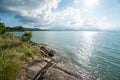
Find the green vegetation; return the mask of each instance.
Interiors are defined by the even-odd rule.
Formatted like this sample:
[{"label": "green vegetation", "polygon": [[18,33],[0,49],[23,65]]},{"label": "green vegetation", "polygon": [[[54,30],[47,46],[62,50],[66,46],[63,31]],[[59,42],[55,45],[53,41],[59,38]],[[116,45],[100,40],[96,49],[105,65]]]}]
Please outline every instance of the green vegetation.
[{"label": "green vegetation", "polygon": [[1,23],[0,21],[0,34],[6,33],[5,32],[5,27],[4,23]]},{"label": "green vegetation", "polygon": [[31,57],[33,58],[37,55],[39,54],[39,50],[38,47],[32,45],[28,42],[24,42],[22,41],[18,38],[10,34],[6,34],[8,33],[1,35],[0,36],[0,80],[13,80],[16,75],[21,71],[21,67],[22,67],[24,61]]},{"label": "green vegetation", "polygon": [[21,26],[18,26],[14,27],[6,27],[6,31],[8,32],[17,31],[40,31],[40,29],[36,28],[25,28]]},{"label": "green vegetation", "polygon": [[[2,34],[6,32],[10,32],[19,31],[46,31],[44,29],[34,28],[26,28],[22,26],[18,26],[10,27],[5,26],[5,24],[1,22],[0,21],[0,34]],[[1,17],[0,20],[1,21]]]},{"label": "green vegetation", "polygon": [[32,37],[32,33],[27,31],[28,32],[24,32],[24,34],[22,36],[22,40],[26,42],[27,42],[28,40],[29,42]]}]

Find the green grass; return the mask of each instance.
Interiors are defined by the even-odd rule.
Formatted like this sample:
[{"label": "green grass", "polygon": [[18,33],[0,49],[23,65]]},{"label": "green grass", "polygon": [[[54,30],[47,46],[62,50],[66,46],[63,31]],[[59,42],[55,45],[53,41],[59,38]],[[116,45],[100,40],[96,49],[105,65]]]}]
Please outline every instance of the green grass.
[{"label": "green grass", "polygon": [[13,80],[17,74],[21,71],[22,63],[23,61],[30,57],[34,57],[33,58],[39,54],[39,49],[35,46],[34,46],[27,42],[23,42],[18,38],[17,38],[10,34],[2,34],[4,35],[0,35],[0,80]]}]

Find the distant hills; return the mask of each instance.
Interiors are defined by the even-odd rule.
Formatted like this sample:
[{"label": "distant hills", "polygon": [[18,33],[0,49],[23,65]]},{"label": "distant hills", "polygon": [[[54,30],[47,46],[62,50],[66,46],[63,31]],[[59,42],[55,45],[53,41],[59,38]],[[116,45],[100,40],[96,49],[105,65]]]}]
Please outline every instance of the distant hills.
[{"label": "distant hills", "polygon": [[21,26],[17,26],[15,27],[6,27],[6,31],[10,32],[15,31],[101,31],[99,30],[94,30],[80,29],[46,29],[32,28],[25,28]]},{"label": "distant hills", "polygon": [[[92,29],[65,29],[67,28],[63,29],[46,29],[32,28],[27,28],[20,26],[17,26],[13,27],[6,27],[6,31],[10,32],[17,31],[106,31],[108,30],[104,30]],[[109,30],[107,31],[111,31],[113,30]]]},{"label": "distant hills", "polygon": [[6,31],[10,32],[13,31],[45,31],[43,29],[33,28],[25,28],[21,26],[18,26],[14,27],[6,27]]}]

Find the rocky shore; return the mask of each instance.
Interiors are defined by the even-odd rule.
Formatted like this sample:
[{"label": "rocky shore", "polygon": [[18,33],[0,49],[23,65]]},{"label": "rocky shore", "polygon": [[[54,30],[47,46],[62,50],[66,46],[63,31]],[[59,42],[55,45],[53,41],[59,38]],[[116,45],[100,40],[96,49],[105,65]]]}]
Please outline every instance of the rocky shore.
[{"label": "rocky shore", "polygon": [[30,44],[35,45],[40,49],[40,55],[35,58],[30,58],[25,61],[24,62],[21,73],[19,74],[18,75],[15,79],[16,80],[91,80],[90,78],[83,73],[78,71],[78,70],[68,65],[63,63],[57,62],[53,59],[54,55],[57,52],[53,49],[52,49],[47,45],[43,44],[39,44],[32,42],[30,42]]}]

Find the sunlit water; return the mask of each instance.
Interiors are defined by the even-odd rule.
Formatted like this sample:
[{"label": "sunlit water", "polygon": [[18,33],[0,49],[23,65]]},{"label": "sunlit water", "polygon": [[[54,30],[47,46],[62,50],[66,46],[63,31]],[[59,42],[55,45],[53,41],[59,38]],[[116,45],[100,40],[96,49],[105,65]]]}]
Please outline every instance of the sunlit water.
[{"label": "sunlit water", "polygon": [[[57,49],[59,53],[60,56],[62,56],[61,60],[78,68],[78,69],[82,69],[83,71],[88,72],[89,75],[93,75],[93,78],[96,80],[120,80],[120,32],[100,32],[78,31],[36,31],[31,33],[33,33],[32,41],[39,43],[44,43],[49,45]],[[20,35],[21,35],[21,33],[15,33],[13,34]]]}]

